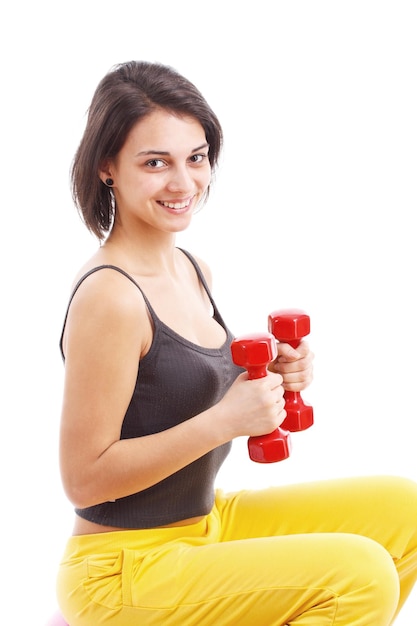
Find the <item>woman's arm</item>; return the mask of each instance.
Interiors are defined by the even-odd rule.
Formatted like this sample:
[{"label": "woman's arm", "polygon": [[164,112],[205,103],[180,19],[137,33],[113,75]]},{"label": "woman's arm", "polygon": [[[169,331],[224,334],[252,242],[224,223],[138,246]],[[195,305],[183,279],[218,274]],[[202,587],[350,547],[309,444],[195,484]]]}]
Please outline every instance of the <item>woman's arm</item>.
[{"label": "woman's arm", "polygon": [[71,502],[77,507],[82,508],[135,493],[160,481],[213,449],[237,436],[270,433],[285,417],[282,398],[281,375],[273,374],[260,381],[248,381],[245,374],[241,375],[219,403],[206,411],[168,430],[144,437],[120,440],[122,422],[133,393],[141,356],[147,352],[152,340],[152,328],[145,302],[136,287],[115,271],[111,276],[98,272],[81,285],[71,304],[66,327],[64,348],[66,361],[60,440],[60,462],[64,488]]}]

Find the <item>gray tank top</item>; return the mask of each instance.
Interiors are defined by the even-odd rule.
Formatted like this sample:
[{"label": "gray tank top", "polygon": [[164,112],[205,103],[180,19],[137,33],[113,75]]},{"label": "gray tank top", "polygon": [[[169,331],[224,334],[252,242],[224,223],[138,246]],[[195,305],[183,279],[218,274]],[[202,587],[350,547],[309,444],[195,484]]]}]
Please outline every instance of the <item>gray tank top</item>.
[{"label": "gray tank top", "polygon": [[[86,273],[77,283],[71,296],[65,318],[60,345],[63,357],[62,339],[70,304],[79,286],[91,273],[107,268],[120,272],[133,282],[142,293],[153,323],[153,340],[149,352],[140,360],[135,388],[122,424],[121,439],[139,437],[163,431],[189,419],[216,404],[224,395],[242,369],[234,365],[231,358],[230,345],[233,337],[223,320],[212,297],[203,275],[197,263],[187,251],[182,250],[192,263],[213,307],[213,317],[226,331],[226,340],[220,349],[204,348],[185,339],[162,322],[157,316],[146,296],[133,278],[120,268],[110,265],[99,266]],[[172,475],[145,490],[111,502],[106,502],[90,507],[76,510],[78,515],[95,523],[123,528],[149,528],[169,524],[184,519],[209,514],[214,502],[214,484],[218,471],[230,451],[230,442],[211,451]]]}]

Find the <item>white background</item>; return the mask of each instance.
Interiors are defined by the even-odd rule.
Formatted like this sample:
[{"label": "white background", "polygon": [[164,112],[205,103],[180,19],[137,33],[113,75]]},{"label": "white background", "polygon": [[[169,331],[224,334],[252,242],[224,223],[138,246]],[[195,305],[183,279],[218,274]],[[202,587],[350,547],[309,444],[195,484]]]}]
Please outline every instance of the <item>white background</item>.
[{"label": "white background", "polygon": [[[314,405],[316,424],[311,430],[293,436],[292,458],[278,465],[256,465],[248,460],[245,441],[238,441],[217,482],[226,488],[253,487],[348,475],[392,473],[417,479],[415,431],[416,413],[416,273],[417,57],[417,15],[415,1],[334,0],[199,2],[194,0],[49,2],[28,0],[3,7],[1,23],[1,204],[2,212],[1,273],[1,456],[3,600],[8,626],[43,625],[55,607],[55,569],[72,523],[72,508],[62,494],[57,463],[57,441],[63,373],[57,342],[74,272],[98,246],[77,217],[69,192],[69,167],[85,123],[85,113],[98,81],[115,63],[137,58],[171,64],[197,84],[223,122],[226,142],[224,156],[211,199],[178,243],[208,260],[214,272],[214,296],[231,329],[237,334],[265,329],[269,311],[295,305],[311,315],[312,330],[309,341],[315,353],[315,382],[303,396]],[[408,626],[417,622],[416,591],[397,623]]]}]

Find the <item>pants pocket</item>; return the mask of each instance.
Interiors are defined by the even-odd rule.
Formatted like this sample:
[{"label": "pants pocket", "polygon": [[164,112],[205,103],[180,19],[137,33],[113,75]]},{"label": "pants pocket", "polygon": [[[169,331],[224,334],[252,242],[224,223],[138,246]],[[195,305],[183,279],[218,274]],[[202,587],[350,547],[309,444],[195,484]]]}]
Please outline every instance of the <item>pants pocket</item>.
[{"label": "pants pocket", "polygon": [[114,554],[100,555],[96,555],[88,558],[87,565],[87,577],[84,583],[85,590],[93,602],[94,602],[112,610],[119,609],[123,606],[132,606],[131,582],[132,578],[132,568],[134,552],[129,550],[123,550]]}]

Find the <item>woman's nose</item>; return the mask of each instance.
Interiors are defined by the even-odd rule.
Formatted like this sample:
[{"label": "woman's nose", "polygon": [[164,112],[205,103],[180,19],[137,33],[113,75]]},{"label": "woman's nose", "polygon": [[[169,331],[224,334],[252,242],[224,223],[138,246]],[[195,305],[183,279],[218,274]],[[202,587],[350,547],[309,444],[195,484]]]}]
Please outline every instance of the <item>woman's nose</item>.
[{"label": "woman's nose", "polygon": [[189,191],[192,187],[192,179],[188,170],[187,167],[177,167],[171,170],[167,188],[171,191],[179,192],[180,191]]}]

